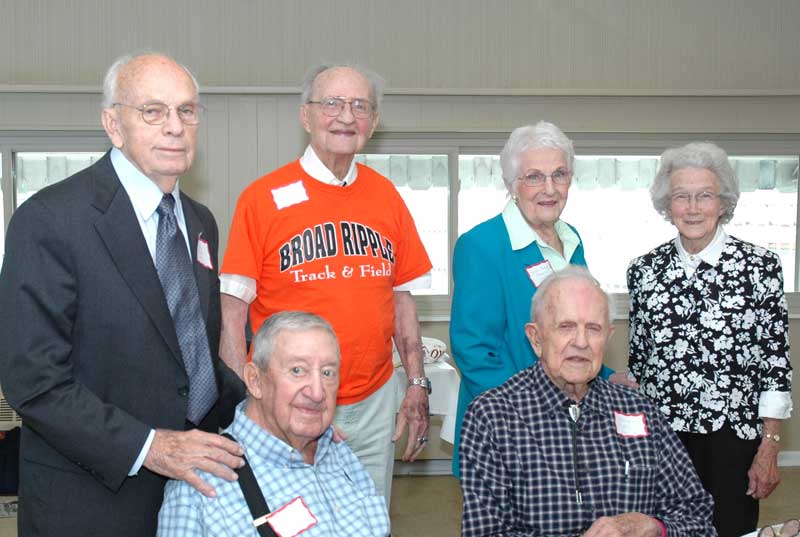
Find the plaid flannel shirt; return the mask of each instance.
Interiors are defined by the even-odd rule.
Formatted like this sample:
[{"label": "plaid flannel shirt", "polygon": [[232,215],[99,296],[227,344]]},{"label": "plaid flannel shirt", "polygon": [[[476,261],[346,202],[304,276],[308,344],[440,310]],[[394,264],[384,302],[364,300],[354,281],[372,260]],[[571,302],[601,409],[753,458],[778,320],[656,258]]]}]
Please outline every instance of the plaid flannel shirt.
[{"label": "plaid flannel shirt", "polygon": [[[351,450],[344,442],[332,443],[332,428],[328,429],[318,441],[314,464],[305,463],[300,453],[263,429],[244,414],[246,400],[237,407],[234,421],[227,430],[242,446],[269,507],[274,512],[300,495],[318,522],[303,533],[303,537],[342,535],[368,537],[389,535],[389,521],[385,501],[377,492],[373,481]],[[217,490],[217,498],[207,498],[183,481],[169,481],[166,487],[164,501],[159,514],[158,537],[196,537],[203,536],[226,537],[259,537],[238,482],[229,482],[207,473],[199,471],[200,476]]]},{"label": "plaid flannel shirt", "polygon": [[[539,536],[576,535],[590,527],[597,518],[638,511],[663,521],[670,536],[716,536],[712,524],[712,499],[702,486],[682,445],[651,401],[632,390],[612,385],[600,378],[594,380],[580,405],[580,416],[576,424],[570,417],[568,408],[572,402],[547,377],[539,362],[497,388],[487,391],[472,402],[464,420],[460,456],[461,480],[464,502],[461,536]],[[614,411],[630,415],[643,414],[646,425],[647,436],[629,437],[618,434]]]}]

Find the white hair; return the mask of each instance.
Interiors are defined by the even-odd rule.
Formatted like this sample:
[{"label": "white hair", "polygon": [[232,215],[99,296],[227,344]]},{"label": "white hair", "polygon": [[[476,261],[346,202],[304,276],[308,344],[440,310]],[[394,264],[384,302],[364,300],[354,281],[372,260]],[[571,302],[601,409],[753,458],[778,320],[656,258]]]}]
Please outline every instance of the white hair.
[{"label": "white hair", "polygon": [[357,64],[353,63],[327,63],[314,66],[309,69],[304,77],[302,84],[301,97],[301,104],[308,103],[312,98],[316,80],[319,75],[329,70],[339,68],[347,68],[352,69],[365,78],[370,86],[371,100],[374,109],[378,110],[382,101],[385,81],[382,77],[373,71]]},{"label": "white hair", "polygon": [[168,59],[174,62],[182,68],[192,80],[195,88],[195,92],[199,95],[199,85],[195,77],[187,67],[168,55],[157,51],[140,51],[123,55],[114,60],[105,75],[103,85],[103,93],[102,108],[108,108],[112,107],[114,103],[120,100],[118,84],[119,74],[123,68],[133,61],[145,56],[160,56]]}]

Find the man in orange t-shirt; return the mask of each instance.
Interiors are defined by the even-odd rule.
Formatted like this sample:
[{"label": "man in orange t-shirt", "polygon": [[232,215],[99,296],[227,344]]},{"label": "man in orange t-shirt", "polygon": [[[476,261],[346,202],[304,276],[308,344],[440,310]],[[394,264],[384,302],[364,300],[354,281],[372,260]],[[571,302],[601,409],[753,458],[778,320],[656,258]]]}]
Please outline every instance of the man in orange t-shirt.
[{"label": "man in orange t-shirt", "polygon": [[[393,443],[408,425],[408,441],[403,460],[414,460],[427,443],[429,379],[424,376],[419,327],[410,289],[429,287],[431,265],[406,205],[390,181],[373,170],[353,161],[378,124],[377,110],[382,82],[374,73],[342,65],[313,68],[304,81],[300,119],[311,140],[302,158],[258,179],[245,189],[238,201],[221,272],[223,330],[220,355],[234,371],[241,372],[247,357],[244,332],[248,311],[254,332],[269,315],[282,310],[312,311],[329,321],[338,335],[342,352],[341,377],[334,423],[347,435],[349,444],[374,479],[379,492],[389,501],[394,453]],[[392,337],[410,379],[395,428],[396,405],[392,358]],[[312,421],[316,409],[305,406],[291,409]],[[300,362],[285,373],[290,376],[310,374]]]}]

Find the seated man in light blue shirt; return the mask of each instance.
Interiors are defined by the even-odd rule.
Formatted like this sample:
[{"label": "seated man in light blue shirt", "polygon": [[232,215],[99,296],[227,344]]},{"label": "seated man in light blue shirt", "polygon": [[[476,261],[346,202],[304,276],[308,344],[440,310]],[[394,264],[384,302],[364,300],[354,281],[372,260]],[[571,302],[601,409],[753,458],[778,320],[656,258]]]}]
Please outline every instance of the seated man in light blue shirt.
[{"label": "seated man in light blue shirt", "polygon": [[[338,342],[331,326],[321,317],[303,312],[280,312],[267,319],[254,338],[253,361],[245,365],[244,376],[249,396],[237,408],[233,423],[226,431],[240,443],[270,511],[266,519],[277,535],[325,536],[329,535],[384,536],[389,533],[389,521],[384,498],[377,493],[374,483],[346,443],[332,441],[332,424],[339,381],[340,358]],[[158,537],[206,536],[258,536],[258,531],[239,482],[229,482],[201,471],[201,476],[216,489],[216,497],[205,497],[183,481],[170,481],[165,488],[164,502],[159,514]],[[265,521],[261,516],[256,523]]]}]

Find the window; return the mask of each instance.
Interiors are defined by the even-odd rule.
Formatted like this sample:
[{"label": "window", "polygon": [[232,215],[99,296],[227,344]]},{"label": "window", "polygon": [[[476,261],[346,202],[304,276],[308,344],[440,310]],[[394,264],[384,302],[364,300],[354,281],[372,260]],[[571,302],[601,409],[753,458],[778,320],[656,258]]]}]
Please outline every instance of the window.
[{"label": "window", "polygon": [[0,133],[0,213],[3,217],[3,227],[0,233],[0,262],[4,256],[5,232],[13,211],[37,191],[44,187],[59,181],[90,165],[104,154],[109,144],[104,132],[53,132],[49,133],[33,132],[9,131]]},{"label": "window", "polygon": [[[676,236],[676,229],[653,209],[649,189],[659,165],[659,156],[606,156],[576,156],[574,176],[562,218],[577,228],[583,239],[587,260],[593,273],[610,293],[627,293],[625,278],[628,262]],[[783,265],[786,292],[796,291],[795,277],[798,156],[729,157],[740,182],[741,196],[732,221],[725,226],[727,232],[742,239],[766,247],[779,255]],[[499,156],[459,155],[459,175],[460,181],[458,231],[459,235],[500,212],[508,199],[499,169]]]},{"label": "window", "polygon": [[[677,230],[653,210],[648,189],[658,168],[658,157],[664,149],[697,140],[713,140],[727,150],[739,179],[742,193],[732,221],[724,227],[730,234],[770,249],[781,257],[791,313],[800,314],[800,298],[796,266],[798,236],[797,221],[798,144],[800,137],[793,135],[743,135],[695,134],[682,136],[581,134],[572,136],[578,154],[569,199],[562,217],[577,228],[584,240],[587,259],[593,272],[618,302],[618,311],[627,312],[626,268],[631,260],[675,236]],[[450,267],[453,246],[458,236],[501,211],[508,199],[502,179],[498,156],[508,134],[448,134],[378,133],[358,159],[394,181],[410,209],[434,265],[434,287],[425,294],[416,293],[420,315],[427,320],[445,320],[449,319]]]},{"label": "window", "polygon": [[357,156],[357,161],[371,167],[386,177],[390,178],[408,207],[413,217],[419,234],[433,265],[430,289],[413,291],[413,295],[447,295],[449,291],[449,244],[448,225],[449,187],[448,154],[365,154]]},{"label": "window", "polygon": [[16,208],[18,207],[31,196],[41,189],[64,179],[89,166],[103,156],[103,152],[18,152],[13,155],[14,167]]}]

